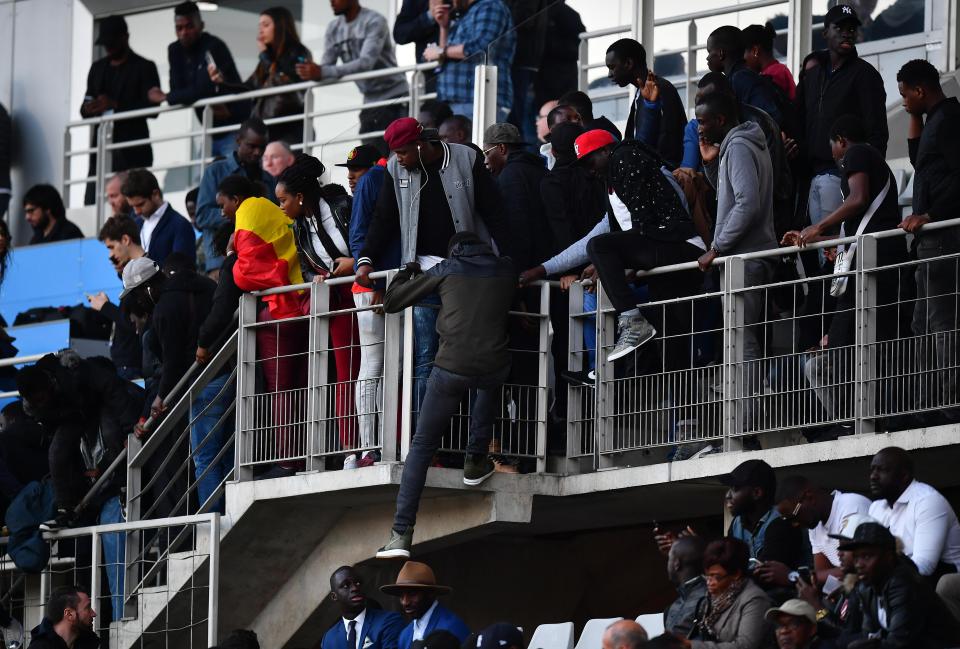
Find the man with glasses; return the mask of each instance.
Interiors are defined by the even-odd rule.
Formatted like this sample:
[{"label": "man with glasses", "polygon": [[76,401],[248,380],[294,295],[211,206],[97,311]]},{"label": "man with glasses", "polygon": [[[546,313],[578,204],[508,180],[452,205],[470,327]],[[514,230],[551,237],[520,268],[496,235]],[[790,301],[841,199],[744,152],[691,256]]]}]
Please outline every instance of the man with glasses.
[{"label": "man with glasses", "polygon": [[[794,475],[786,478],[781,482],[777,497],[777,508],[783,518],[794,525],[808,529],[818,583],[824,583],[829,575],[842,579],[843,574],[838,549],[839,541],[829,535],[840,535],[848,523],[848,519],[855,514],[868,515],[871,501],[860,494],[826,490],[802,476]],[[769,561],[764,567],[782,578],[786,575],[789,581],[789,572],[784,565]]]},{"label": "man with glasses", "polygon": [[778,608],[772,608],[767,611],[765,617],[767,621],[775,625],[775,635],[779,649],[822,649],[835,646],[831,643],[822,641],[817,635],[817,621],[816,612],[810,604],[800,599],[790,599]]}]

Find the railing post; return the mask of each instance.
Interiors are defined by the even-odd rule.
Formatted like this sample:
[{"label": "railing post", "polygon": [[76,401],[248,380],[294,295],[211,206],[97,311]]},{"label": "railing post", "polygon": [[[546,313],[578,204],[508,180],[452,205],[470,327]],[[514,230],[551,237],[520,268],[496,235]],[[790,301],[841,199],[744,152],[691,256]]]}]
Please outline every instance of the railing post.
[{"label": "railing post", "polygon": [[[324,443],[327,437],[325,428],[331,420],[328,405],[330,400],[327,391],[332,389],[334,402],[338,385],[330,386],[328,382],[330,303],[330,285],[325,282],[313,282],[310,291],[310,308],[308,344],[308,379],[305,430],[306,428],[306,471],[322,471],[325,467],[325,457],[317,457],[317,453],[326,453],[331,450]],[[334,427],[340,425],[335,416],[332,419]]]},{"label": "railing post", "polygon": [[812,3],[807,0],[789,0],[788,17],[788,35],[787,52],[788,66],[796,78],[799,74],[804,58],[811,50],[812,44],[812,24],[813,20]]},{"label": "railing post", "polygon": [[693,117],[695,110],[695,102],[697,87],[697,60],[698,28],[695,20],[691,20],[688,26],[688,38],[686,68],[686,106],[688,117]]},{"label": "railing post", "polygon": [[631,31],[631,36],[643,45],[649,57],[648,64],[652,70],[653,64],[653,58],[655,50],[654,45],[654,0],[633,0],[633,9]]},{"label": "railing post", "polygon": [[409,87],[410,91],[408,107],[408,115],[415,118],[418,116],[420,108],[421,85],[423,82],[424,76],[421,70],[414,70]]},{"label": "railing post", "polygon": [[[381,382],[382,400],[382,407],[380,419],[381,439],[381,456],[383,462],[396,462],[398,455],[397,435],[398,431],[397,413],[401,411],[400,399],[402,332],[402,314],[388,313],[385,318],[383,378]],[[388,275],[387,282],[392,281],[396,271],[391,271]]]},{"label": "railing post", "polygon": [[744,366],[744,319],[743,306],[744,296],[741,290],[745,285],[744,260],[740,257],[727,257],[722,270],[723,314],[722,419],[724,451],[740,450],[742,446],[742,434],[744,430],[744,410],[745,372],[750,370]]},{"label": "railing post", "polygon": [[[582,354],[578,353],[579,341],[583,340],[584,319],[582,315],[584,310],[583,306],[584,286],[579,282],[573,282],[568,292],[568,338],[566,342],[567,350],[566,360],[568,369],[580,372],[590,364],[584,362]],[[579,466],[579,462],[569,458],[583,455],[583,423],[586,414],[580,410],[585,407],[585,398],[574,399],[577,391],[564,383],[559,383],[555,385],[555,391],[567,390],[567,408],[566,419],[567,423],[566,438],[567,460],[566,464],[568,473],[574,473]]]},{"label": "railing post", "polygon": [[604,345],[616,339],[616,324],[614,314],[604,312],[612,307],[599,280],[597,286],[596,340],[595,425],[595,469],[605,468],[612,465],[612,461],[607,459],[603,452],[613,450],[616,425],[616,401],[612,381],[615,377],[614,363],[608,361]]},{"label": "railing post", "polygon": [[220,517],[219,513],[214,513],[210,521],[209,546],[209,574],[208,597],[207,638],[208,647],[217,647],[218,635],[218,622],[219,580],[220,568],[219,563],[220,555],[219,551],[220,539]]},{"label": "railing post", "polygon": [[61,192],[66,208],[71,207],[70,191],[72,187],[68,182],[71,178],[71,166],[72,158],[70,154],[72,150],[72,139],[71,128],[67,126],[64,133],[63,150],[63,173],[61,187]]},{"label": "railing post", "polygon": [[[954,0],[949,0],[943,3],[944,7],[943,24],[946,32],[944,39],[946,45],[945,50],[942,72],[947,72],[956,69],[960,58],[960,20],[958,20],[958,3]],[[937,20],[937,16],[932,19]]]},{"label": "railing post", "polygon": [[[126,487],[126,522],[134,522],[139,521],[143,498],[142,487],[141,465],[133,463],[133,459],[137,456],[143,445],[142,441],[133,434],[129,434],[127,440],[127,459],[128,463]],[[144,533],[139,530],[132,530],[124,536],[124,566],[123,611],[114,611],[114,617],[126,617],[127,610],[132,610],[131,598],[134,594],[134,590],[140,579],[139,568],[136,559],[139,554],[140,539]]]},{"label": "railing post", "polygon": [[100,568],[101,546],[101,541],[98,529],[95,525],[91,532],[91,560],[90,591],[89,595],[92,607],[98,606],[101,589],[101,572]]},{"label": "railing post", "polygon": [[550,341],[550,286],[548,282],[542,282],[540,288],[540,297],[538,327],[538,376],[537,399],[537,473],[542,473],[546,471],[548,421],[548,401],[549,397],[548,384],[549,359],[551,354]]},{"label": "railing post", "polygon": [[472,136],[474,142],[482,142],[486,127],[498,121],[497,91],[498,77],[498,71],[496,66],[488,65],[476,65],[475,70],[473,117],[473,131]]},{"label": "railing post", "polygon": [[256,431],[256,422],[251,420],[255,417],[249,405],[250,401],[256,402],[256,329],[250,325],[256,324],[257,310],[257,301],[255,296],[245,292],[240,299],[237,360],[237,382],[235,415],[236,419],[234,448],[235,456],[235,467],[234,476],[237,481],[248,481],[253,479],[253,468],[246,463],[252,454],[251,431]]},{"label": "railing post", "polygon": [[208,164],[208,160],[212,157],[213,145],[212,141],[214,136],[209,132],[213,125],[213,115],[212,106],[208,104],[203,108],[201,116],[201,143],[200,166],[200,174],[197,181],[201,180]]},{"label": "railing post", "polygon": [[587,92],[589,85],[588,71],[587,67],[589,63],[589,38],[580,38],[578,52],[578,91]]},{"label": "railing post", "polygon": [[400,462],[404,461],[409,451],[413,433],[413,425],[414,359],[414,326],[413,307],[408,307],[403,312],[403,348],[402,381],[401,421]]},{"label": "railing post", "polygon": [[304,113],[303,136],[303,153],[310,154],[312,150],[312,144],[314,140],[313,116],[315,97],[314,93],[310,88],[304,92]]},{"label": "railing post", "polygon": [[855,256],[857,264],[856,278],[855,315],[856,326],[855,343],[855,383],[854,422],[856,434],[872,433],[875,429],[874,422],[867,420],[877,416],[877,304],[878,276],[875,270],[878,264],[877,239],[869,234],[860,238]]},{"label": "railing post", "polygon": [[99,125],[97,143],[97,159],[95,183],[95,202],[96,228],[98,232],[104,221],[105,178],[108,170],[112,168],[112,151],[108,148],[112,143],[113,121],[108,120]]}]

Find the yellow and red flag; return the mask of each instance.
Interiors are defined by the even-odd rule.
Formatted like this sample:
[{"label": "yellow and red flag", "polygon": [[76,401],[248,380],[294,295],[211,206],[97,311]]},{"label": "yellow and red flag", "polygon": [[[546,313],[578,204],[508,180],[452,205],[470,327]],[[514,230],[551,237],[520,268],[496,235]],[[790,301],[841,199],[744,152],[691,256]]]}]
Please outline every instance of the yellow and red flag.
[{"label": "yellow and red flag", "polygon": [[[237,210],[234,245],[238,258],[233,270],[234,279],[239,289],[246,291],[262,290],[303,283],[291,221],[277,205],[265,198],[247,198]],[[301,296],[299,291],[263,296],[272,317],[278,319],[301,315]]]}]

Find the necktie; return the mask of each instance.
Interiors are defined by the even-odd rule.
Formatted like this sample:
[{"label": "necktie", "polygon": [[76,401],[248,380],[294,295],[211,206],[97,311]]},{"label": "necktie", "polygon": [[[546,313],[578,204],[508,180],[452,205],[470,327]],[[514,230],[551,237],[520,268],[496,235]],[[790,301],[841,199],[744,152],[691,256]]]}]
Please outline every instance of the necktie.
[{"label": "necktie", "polygon": [[356,649],[357,644],[356,621],[352,619],[348,624],[348,628],[347,641],[348,649]]}]

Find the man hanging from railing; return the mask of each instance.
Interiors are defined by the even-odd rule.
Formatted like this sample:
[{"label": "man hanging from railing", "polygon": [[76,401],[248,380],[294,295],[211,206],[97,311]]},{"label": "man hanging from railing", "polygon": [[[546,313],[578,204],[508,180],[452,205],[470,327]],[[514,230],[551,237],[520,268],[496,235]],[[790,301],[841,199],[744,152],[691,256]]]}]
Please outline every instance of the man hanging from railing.
[{"label": "man hanging from railing", "polygon": [[388,542],[377,553],[377,558],[409,558],[416,515],[428,468],[464,396],[471,390],[477,390],[471,409],[470,430],[463,470],[463,482],[469,486],[479,485],[494,473],[495,465],[487,455],[501,386],[509,374],[511,364],[508,329],[509,310],[514,297],[516,277],[511,260],[497,256],[483,238],[464,230],[450,237],[448,258],[424,273],[416,262],[408,263],[389,286],[384,299],[384,308],[389,313],[396,313],[416,304],[426,295],[439,294],[441,304],[436,326],[441,335],[440,345],[430,376],[413,440],[405,463],[397,500],[397,511]]},{"label": "man hanging from railing", "polygon": [[[136,385],[119,377],[114,366],[105,358],[82,359],[69,349],[55,355],[49,353],[34,365],[25,367],[18,373],[17,384],[28,413],[53,433],[49,454],[50,468],[56,503],[56,518],[41,525],[41,529],[58,529],[80,523],[110,524],[124,521],[120,495],[126,481],[125,465],[115,472],[100,492],[91,496],[80,512],[76,510],[90,486],[124,449],[128,435],[133,432],[143,406],[144,392]],[[102,544],[110,591],[113,596],[114,618],[119,619],[122,606],[123,582],[123,535],[119,534],[104,534]]]},{"label": "man hanging from railing", "polygon": [[[454,233],[467,230],[475,233],[485,242],[494,241],[501,254],[510,254],[512,243],[502,208],[502,201],[494,180],[484,165],[483,156],[466,146],[441,142],[435,130],[425,130],[414,118],[401,118],[390,125],[384,136],[393,154],[387,164],[387,171],[363,247],[357,259],[357,284],[372,288],[375,283],[368,277],[375,267],[386,271],[385,257],[396,240],[400,241],[401,263],[417,262],[424,271],[441,262],[447,255],[447,242]],[[415,348],[414,352],[415,410],[419,407],[433,360],[437,352],[437,295],[427,294],[414,309]]]}]

